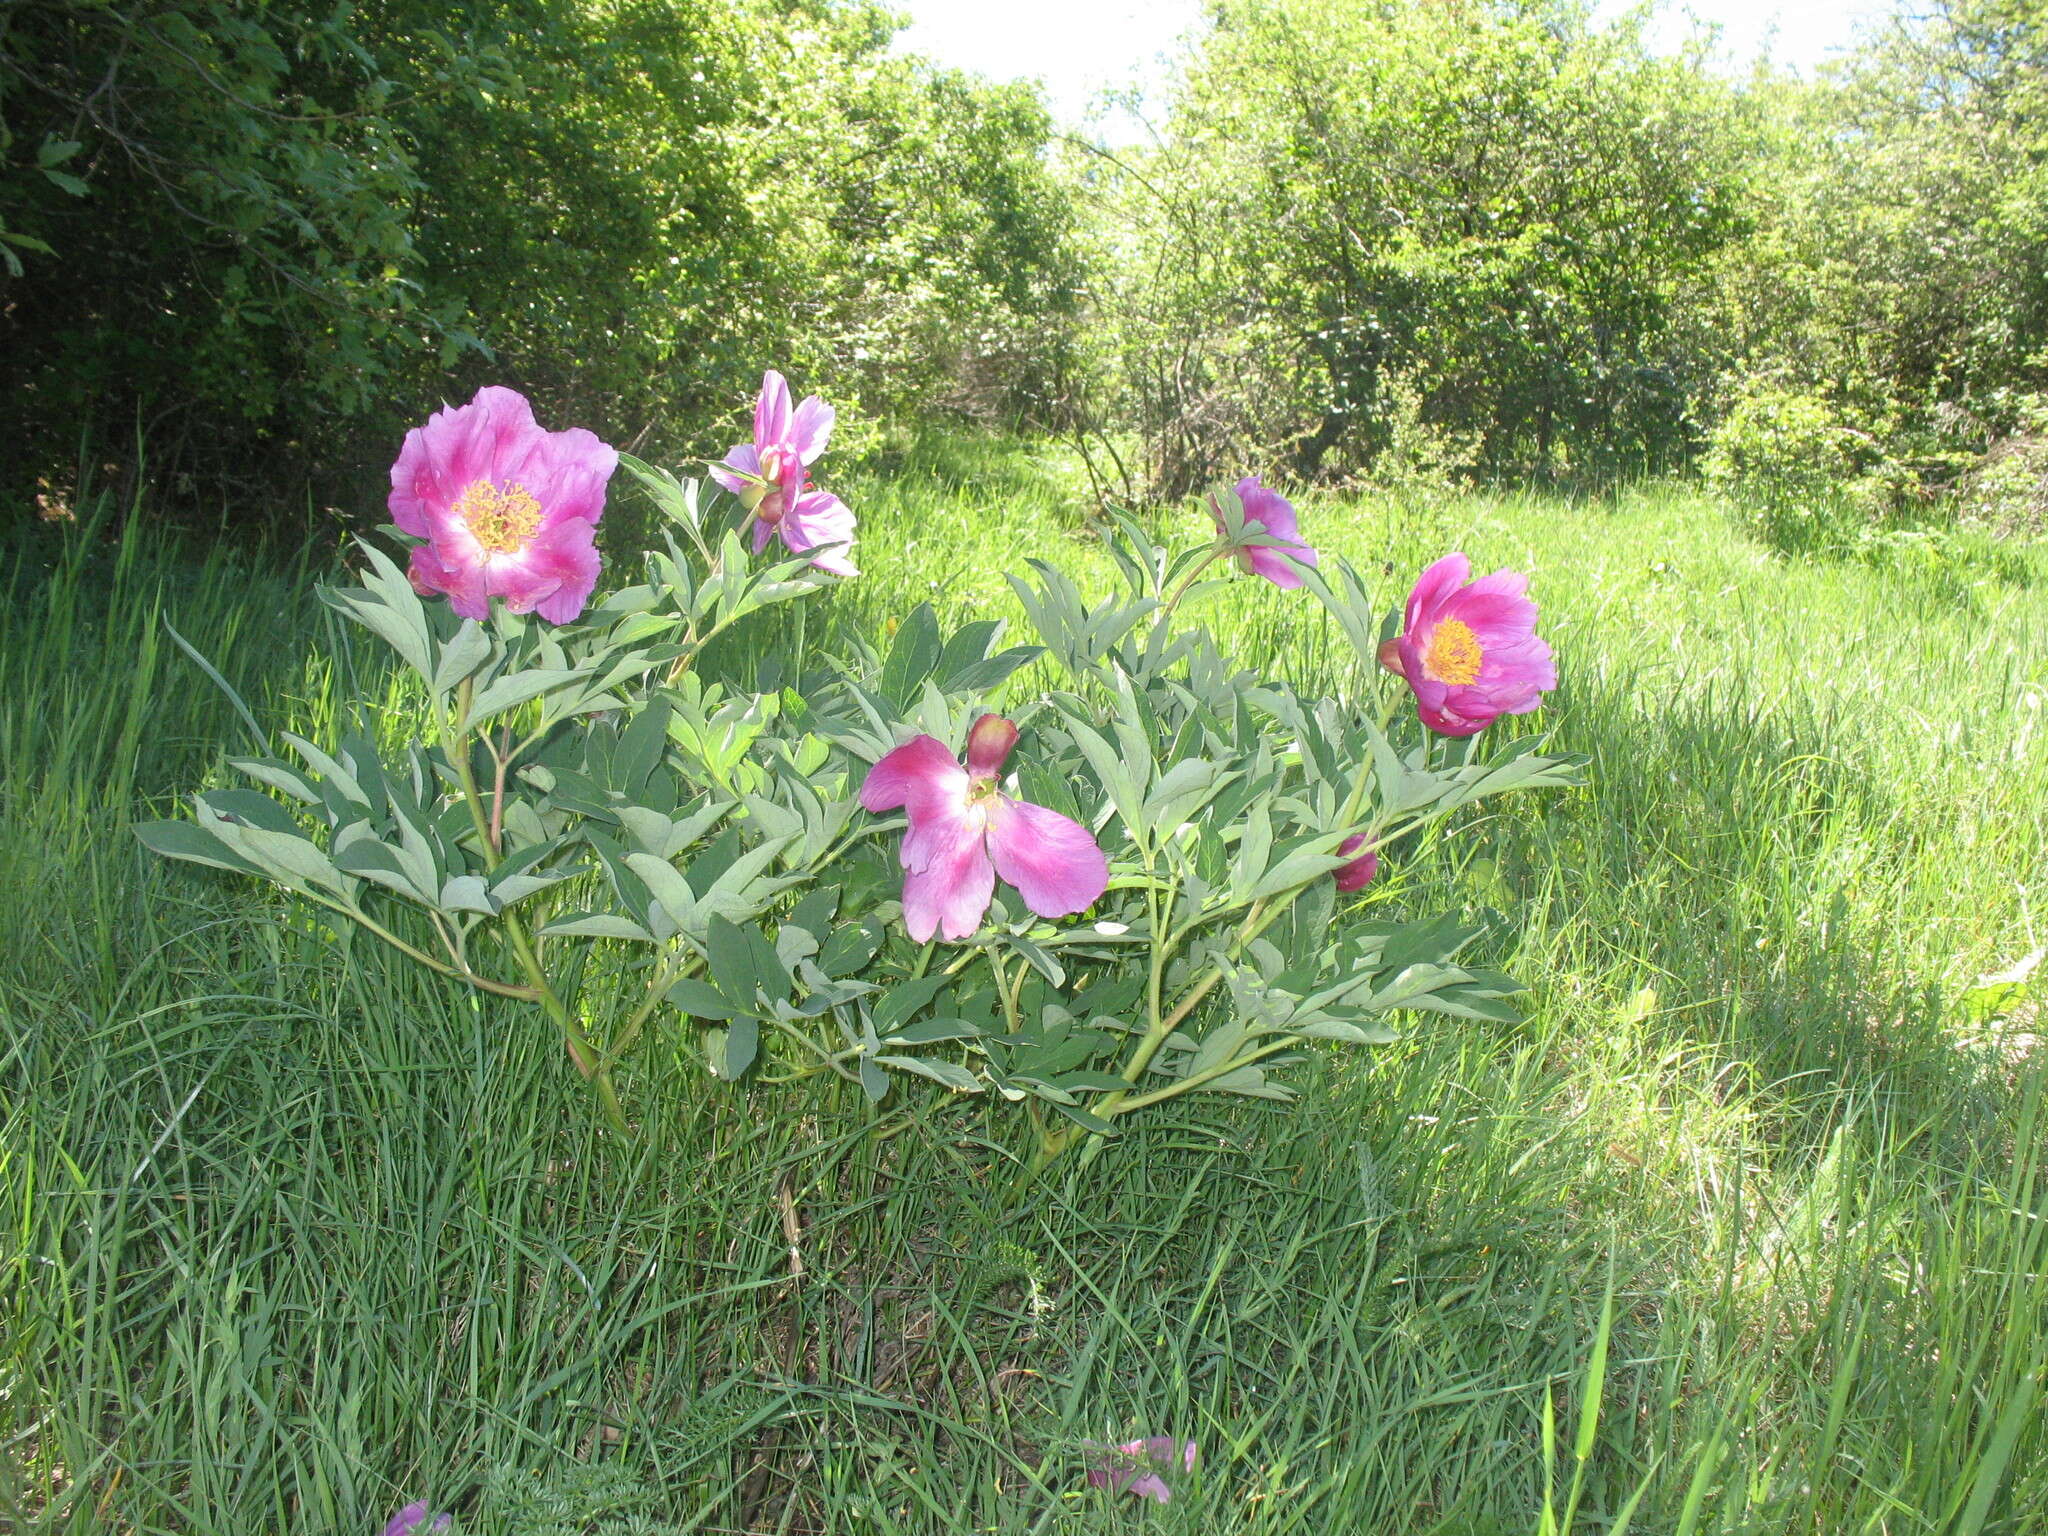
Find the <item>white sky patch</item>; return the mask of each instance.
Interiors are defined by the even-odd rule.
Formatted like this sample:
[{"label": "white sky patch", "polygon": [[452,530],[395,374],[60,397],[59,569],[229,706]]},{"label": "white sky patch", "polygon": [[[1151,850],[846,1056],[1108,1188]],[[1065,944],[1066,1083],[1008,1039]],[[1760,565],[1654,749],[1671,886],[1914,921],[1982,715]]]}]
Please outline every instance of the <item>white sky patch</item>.
[{"label": "white sky patch", "polygon": [[[1056,114],[1069,126],[1085,123],[1104,90],[1138,88],[1156,97],[1185,38],[1205,27],[1203,0],[1037,0],[1031,5],[1002,4],[994,0],[896,0],[913,18],[894,46],[994,79],[1036,79],[1043,84]],[[1704,0],[1692,5],[1660,5],[1648,33],[1654,48],[1674,48],[1690,33],[1694,19],[1720,25],[1723,67],[1743,73],[1762,53],[1806,75],[1851,47],[1860,29],[1874,26],[1896,10],[1896,0]],[[1143,132],[1135,121],[1117,112],[1097,128],[1113,139],[1128,141]],[[1633,8],[1638,0],[1600,0],[1595,15],[1609,19]]]}]

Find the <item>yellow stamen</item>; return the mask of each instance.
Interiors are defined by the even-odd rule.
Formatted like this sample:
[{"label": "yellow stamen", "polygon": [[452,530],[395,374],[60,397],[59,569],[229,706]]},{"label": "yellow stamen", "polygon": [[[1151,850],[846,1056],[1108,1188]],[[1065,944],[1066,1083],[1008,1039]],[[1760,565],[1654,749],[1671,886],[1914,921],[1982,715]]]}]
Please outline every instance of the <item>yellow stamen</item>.
[{"label": "yellow stamen", "polygon": [[485,478],[472,482],[455,502],[452,510],[462,518],[487,554],[518,553],[536,535],[543,512],[537,500],[519,482],[501,489]]},{"label": "yellow stamen", "polygon": [[1475,681],[1481,669],[1483,650],[1475,633],[1468,625],[1458,619],[1443,619],[1436,625],[1423,657],[1423,669],[1425,677],[1449,685],[1465,685]]}]

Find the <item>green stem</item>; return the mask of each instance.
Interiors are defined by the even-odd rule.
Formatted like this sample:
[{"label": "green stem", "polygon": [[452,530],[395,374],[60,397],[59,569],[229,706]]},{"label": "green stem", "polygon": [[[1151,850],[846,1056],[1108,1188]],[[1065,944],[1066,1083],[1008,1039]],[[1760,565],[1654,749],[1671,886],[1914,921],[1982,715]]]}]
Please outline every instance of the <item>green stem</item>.
[{"label": "green stem", "polygon": [[408,957],[443,975],[462,980],[479,989],[492,994],[527,1001],[539,1001],[539,994],[531,987],[496,980],[450,964],[402,939],[363,913],[340,903],[316,897],[317,903],[345,916]]},{"label": "green stem", "polygon": [[1170,596],[1166,599],[1154,620],[1154,629],[1165,623],[1179,603],[1207,568],[1223,557],[1225,551],[1220,547],[1212,549],[1206,558],[1194,567]]},{"label": "green stem", "polygon": [[1202,1086],[1211,1081],[1248,1066],[1288,1048],[1297,1042],[1290,1039],[1280,1041],[1196,1074],[1179,1079],[1158,1089],[1126,1098],[1113,1107],[1105,1103],[1097,1107],[1095,1112],[1104,1116],[1129,1113]]},{"label": "green stem", "polygon": [[[561,1031],[578,1072],[594,1084],[608,1120],[623,1137],[632,1135],[605,1061],[548,977],[520,918],[512,912],[499,914],[500,927],[545,1011]],[[459,686],[453,718],[444,724],[444,750],[453,765],[481,845],[488,873],[502,862],[491,834],[491,825],[475,776],[467,735],[456,732],[454,721],[467,721],[472,699],[472,682],[466,678]]]}]

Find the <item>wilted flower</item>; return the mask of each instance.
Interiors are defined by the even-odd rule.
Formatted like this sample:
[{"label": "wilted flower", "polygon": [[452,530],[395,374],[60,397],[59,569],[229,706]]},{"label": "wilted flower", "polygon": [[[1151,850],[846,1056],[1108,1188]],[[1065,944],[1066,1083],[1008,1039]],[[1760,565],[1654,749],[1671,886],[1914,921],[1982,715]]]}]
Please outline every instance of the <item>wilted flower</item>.
[{"label": "wilted flower", "polygon": [[996,875],[1019,889],[1028,908],[1044,917],[1078,914],[1100,898],[1107,885],[1107,862],[1089,830],[1062,814],[1000,794],[996,779],[1019,734],[1012,721],[987,713],[969,731],[965,769],[946,745],[924,734],[889,752],[873,766],[859,793],[860,803],[872,813],[904,807],[909,823],[899,855],[906,872],[903,894],[904,920],[911,937],[923,943],[939,929],[949,941],[966,938],[976,931],[992,898]]},{"label": "wilted flower", "polygon": [[537,426],[529,402],[516,391],[496,386],[481,389],[465,407],[445,407],[409,433],[391,471],[390,514],[401,530],[427,541],[412,549],[410,578],[421,594],[446,593],[456,614],[486,620],[491,597],[503,597],[514,612],[534,612],[556,625],[576,618],[588,600],[601,565],[593,539],[618,454],[586,429],[547,432]]},{"label": "wilted flower", "polygon": [[1171,1498],[1171,1488],[1163,1473],[1184,1473],[1192,1471],[1198,1459],[1196,1442],[1183,1442],[1168,1436],[1154,1436],[1100,1449],[1114,1452],[1114,1456],[1105,1456],[1086,1474],[1089,1486],[1127,1492],[1163,1503]]},{"label": "wilted flower", "polygon": [[858,574],[846,553],[854,534],[855,517],[837,497],[811,487],[807,469],[827,446],[835,418],[834,409],[817,396],[808,396],[792,410],[789,387],[778,371],[767,370],[756,405],[753,442],[734,445],[722,463],[710,466],[711,476],[753,514],[753,548],[758,555],[776,535],[794,552],[805,552],[820,545],[837,544],[813,557],[812,565],[844,577]]},{"label": "wilted flower", "polygon": [[1538,705],[1541,693],[1557,686],[1551,649],[1534,633],[1537,605],[1525,596],[1527,577],[1506,569],[1473,581],[1467,556],[1453,552],[1424,570],[1407,600],[1403,633],[1380,647],[1380,664],[1406,678],[1415,695],[1420,717],[1430,729],[1451,736],[1473,736],[1500,715],[1528,713]]},{"label": "wilted flower", "polygon": [[[1361,889],[1377,876],[1379,859],[1375,848],[1365,847],[1362,853],[1334,871],[1335,885],[1340,892],[1350,894]],[[1339,855],[1350,855],[1364,847],[1366,840],[1365,834],[1356,834],[1344,840],[1338,848]]]},{"label": "wilted flower", "polygon": [[[1244,570],[1261,576],[1281,589],[1293,590],[1302,584],[1302,578],[1289,559],[1314,568],[1319,562],[1317,552],[1300,539],[1297,515],[1291,504],[1277,492],[1262,486],[1255,475],[1242,480],[1233,488],[1242,506],[1247,532],[1269,542],[1238,549],[1237,559]],[[1216,497],[1211,495],[1209,506],[1220,536],[1228,536],[1229,531]]]},{"label": "wilted flower", "polygon": [[443,1512],[428,1518],[429,1503],[423,1500],[410,1503],[395,1514],[386,1525],[383,1536],[427,1536],[448,1530],[452,1523],[452,1515]]}]

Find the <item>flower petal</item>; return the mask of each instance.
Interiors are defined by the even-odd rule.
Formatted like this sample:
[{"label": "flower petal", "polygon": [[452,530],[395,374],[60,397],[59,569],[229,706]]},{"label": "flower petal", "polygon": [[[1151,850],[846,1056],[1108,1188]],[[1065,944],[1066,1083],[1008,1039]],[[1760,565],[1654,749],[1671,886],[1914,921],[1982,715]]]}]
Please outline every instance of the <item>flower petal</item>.
[{"label": "flower petal", "polygon": [[790,421],[789,442],[801,465],[809,466],[826,450],[836,418],[835,409],[817,396],[807,396],[797,407]]},{"label": "flower petal", "polygon": [[903,807],[915,818],[924,815],[938,798],[963,804],[970,779],[950,748],[933,736],[921,735],[885,754],[870,771],[859,792],[860,803],[868,812],[879,813]]},{"label": "flower petal", "polygon": [[839,545],[837,549],[825,549],[812,560],[814,566],[842,576],[858,575],[858,571],[848,557],[848,549],[854,537],[856,522],[853,514],[837,497],[823,491],[810,491],[792,500],[778,527],[784,541],[793,551],[804,552],[825,545]]},{"label": "flower petal", "polygon": [[786,380],[778,371],[766,370],[756,405],[754,421],[754,440],[757,447],[762,448],[785,441],[788,437],[791,412],[789,391]]},{"label": "flower petal", "polygon": [[480,562],[459,562],[451,564],[443,560],[436,544],[430,543],[413,546],[408,574],[415,591],[422,595],[445,594],[450,598],[450,606],[459,616],[484,621],[489,617],[488,596],[484,568]]},{"label": "flower petal", "polygon": [[753,443],[740,443],[731,448],[722,463],[714,463],[707,468],[711,478],[728,492],[737,495],[761,481],[761,468],[758,450]]},{"label": "flower petal", "polygon": [[[913,836],[923,834],[919,867],[907,869],[902,896],[906,931],[919,943],[930,940],[936,928],[949,942],[968,938],[979,928],[993,895],[995,872],[989,857],[980,817],[963,811],[959,815],[920,817],[912,810]],[[909,865],[913,837],[905,837],[904,860]]]},{"label": "flower petal", "polygon": [[1107,861],[1089,830],[1065,816],[1034,804],[999,796],[992,802],[987,839],[997,873],[1021,892],[1027,906],[1040,916],[1053,917],[1077,914],[1093,904],[1105,892],[1108,876]]},{"label": "flower petal", "polygon": [[430,416],[426,424],[408,432],[392,470],[388,507],[399,528],[418,537],[427,537],[426,513],[433,505],[450,503],[476,480],[494,478],[504,468],[523,467],[526,455],[544,434],[534,421],[530,403],[518,391],[487,385],[462,407],[445,406]]},{"label": "flower petal", "polygon": [[1412,633],[1436,617],[1446,598],[1458,589],[1470,576],[1470,562],[1463,553],[1454,552],[1441,558],[1424,570],[1411,591],[1404,610],[1404,632]]},{"label": "flower petal", "polygon": [[594,531],[590,522],[572,518],[542,531],[521,555],[523,567],[515,578],[509,570],[498,589],[514,612],[532,611],[551,624],[566,624],[581,614],[594,588],[602,563],[594,545]]}]

